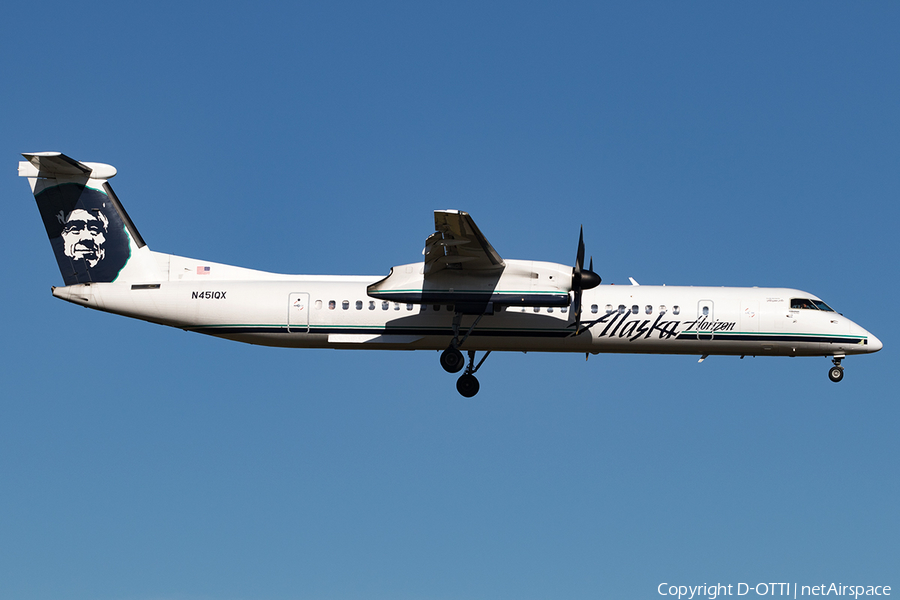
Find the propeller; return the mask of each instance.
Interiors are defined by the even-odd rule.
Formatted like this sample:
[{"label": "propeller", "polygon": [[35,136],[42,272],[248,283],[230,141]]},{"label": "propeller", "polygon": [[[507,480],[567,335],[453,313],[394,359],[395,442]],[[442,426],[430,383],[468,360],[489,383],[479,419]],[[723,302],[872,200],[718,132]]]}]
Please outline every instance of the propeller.
[{"label": "propeller", "polygon": [[581,327],[581,303],[583,290],[594,288],[601,283],[601,278],[593,270],[593,258],[591,257],[588,269],[584,269],[583,261],[585,252],[585,248],[583,240],[583,225],[581,228],[575,266],[573,269],[572,280],[572,289],[574,292],[574,325],[576,330],[574,335],[578,335],[582,332]]}]

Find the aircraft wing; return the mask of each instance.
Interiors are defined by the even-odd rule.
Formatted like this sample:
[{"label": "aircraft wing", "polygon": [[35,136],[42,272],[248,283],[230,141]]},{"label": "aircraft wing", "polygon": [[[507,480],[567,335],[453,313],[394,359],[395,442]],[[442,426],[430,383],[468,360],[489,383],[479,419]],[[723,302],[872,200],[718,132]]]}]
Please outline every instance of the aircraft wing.
[{"label": "aircraft wing", "polygon": [[537,261],[503,260],[481,232],[468,213],[455,210],[439,210],[434,212],[435,232],[427,238],[423,252],[424,262],[393,266],[388,276],[368,286],[367,293],[370,297],[399,304],[444,304],[453,306],[456,313],[477,315],[492,314],[494,307],[519,306],[568,307],[571,303],[570,292],[572,288],[573,271],[570,267]]},{"label": "aircraft wing", "polygon": [[504,261],[484,236],[468,213],[456,210],[439,210],[434,212],[435,232],[426,239],[424,251],[425,277],[445,269],[463,270],[471,272],[501,270],[505,267]]}]

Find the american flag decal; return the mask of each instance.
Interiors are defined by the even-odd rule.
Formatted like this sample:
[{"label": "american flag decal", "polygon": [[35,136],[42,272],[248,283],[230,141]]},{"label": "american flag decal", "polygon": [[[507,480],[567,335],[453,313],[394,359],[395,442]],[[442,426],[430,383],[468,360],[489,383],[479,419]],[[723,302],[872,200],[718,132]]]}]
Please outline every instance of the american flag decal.
[{"label": "american flag decal", "polygon": [[202,275],[209,274],[210,272],[210,267],[208,266],[198,266],[197,269],[197,273],[198,275]]}]

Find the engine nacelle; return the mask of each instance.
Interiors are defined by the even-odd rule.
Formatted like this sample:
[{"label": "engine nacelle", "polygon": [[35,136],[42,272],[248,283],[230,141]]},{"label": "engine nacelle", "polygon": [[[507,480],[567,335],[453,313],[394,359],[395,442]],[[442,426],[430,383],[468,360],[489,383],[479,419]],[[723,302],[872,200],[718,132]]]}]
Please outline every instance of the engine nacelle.
[{"label": "engine nacelle", "polygon": [[393,267],[387,277],[369,286],[366,291],[370,297],[401,303],[420,304],[453,304],[463,312],[481,313],[491,306],[570,306],[573,268],[560,264],[538,261],[506,260],[504,268],[491,271],[468,271],[464,269],[446,268],[435,273],[425,274],[425,263],[415,263]]}]

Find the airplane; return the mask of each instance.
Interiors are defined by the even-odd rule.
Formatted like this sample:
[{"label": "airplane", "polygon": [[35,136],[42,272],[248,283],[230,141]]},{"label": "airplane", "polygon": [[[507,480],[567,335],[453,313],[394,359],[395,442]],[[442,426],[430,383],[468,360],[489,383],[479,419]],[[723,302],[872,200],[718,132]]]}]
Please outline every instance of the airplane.
[{"label": "airplane", "polygon": [[77,161],[59,152],[23,153],[18,175],[28,178],[65,285],[51,288],[53,296],[81,306],[244,343],[279,347],[441,351],[440,364],[447,373],[458,373],[457,390],[464,397],[473,397],[481,388],[475,374],[493,351],[658,354],[700,355],[700,363],[711,355],[760,356],[832,356],[829,378],[836,383],[843,379],[842,360],[849,355],[875,353],[883,347],[879,339],[810,293],[789,288],[648,286],[630,279],[632,285],[602,285],[591,261],[585,269],[583,230],[579,238],[574,267],[543,261],[504,259],[488,241],[468,213],[457,210],[435,210],[435,231],[425,239],[422,261],[393,267],[387,276],[327,276],[278,274],[150,251],[108,182],[118,171],[108,164]]}]

